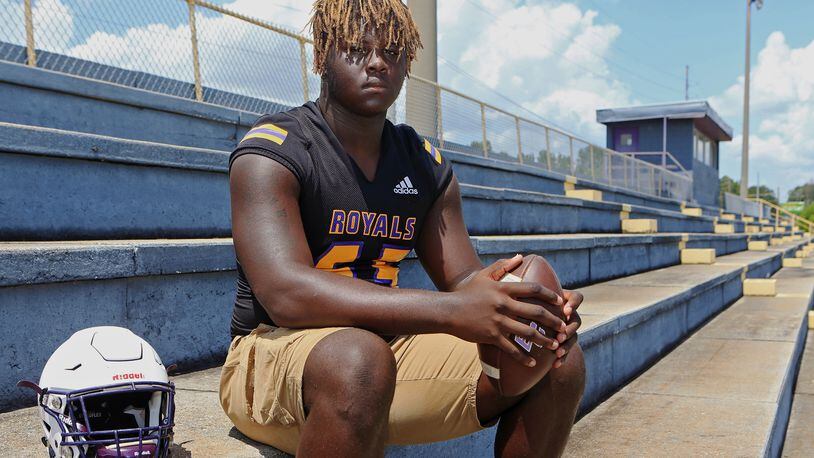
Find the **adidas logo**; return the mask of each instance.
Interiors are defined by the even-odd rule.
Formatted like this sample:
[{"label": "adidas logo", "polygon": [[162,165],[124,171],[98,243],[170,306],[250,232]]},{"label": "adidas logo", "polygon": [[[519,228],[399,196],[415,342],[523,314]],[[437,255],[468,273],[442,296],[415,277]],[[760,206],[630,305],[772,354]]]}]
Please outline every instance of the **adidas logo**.
[{"label": "adidas logo", "polygon": [[418,195],[418,190],[414,188],[408,176],[405,176],[393,189],[394,193],[399,194],[407,194]]}]

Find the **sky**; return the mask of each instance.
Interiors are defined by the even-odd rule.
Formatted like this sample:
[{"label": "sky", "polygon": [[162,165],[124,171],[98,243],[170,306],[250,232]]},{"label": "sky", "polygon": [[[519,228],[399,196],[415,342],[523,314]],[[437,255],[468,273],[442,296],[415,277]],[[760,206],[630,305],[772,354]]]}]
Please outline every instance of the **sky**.
[{"label": "sky", "polygon": [[[535,120],[543,120],[598,144],[604,144],[604,127],[595,121],[595,110],[602,108],[684,100],[685,65],[689,65],[689,98],[707,100],[734,130],[736,138],[721,146],[720,175],[740,176],[746,1],[738,0],[438,0],[439,83]],[[759,12],[752,6],[752,90],[750,146],[750,184],[760,183],[781,191],[782,199],[792,187],[814,179],[814,29],[814,0],[767,0]],[[180,0],[143,0],[135,3],[112,0],[35,0],[38,47],[128,68],[144,70],[183,80],[191,79],[186,3]],[[203,15],[198,22],[204,83],[258,97],[269,96],[257,88],[278,87],[273,99],[294,104],[298,94],[274,85],[274,78],[297,84],[300,79],[297,47],[274,36],[214,15]],[[215,0],[218,4],[298,32],[303,31],[311,3],[306,0]],[[21,22],[22,0],[0,0],[0,41],[25,42]],[[235,67],[249,67],[251,77],[236,76]],[[311,87],[314,94],[317,82],[312,76]],[[267,45],[268,53],[257,50]]]}]

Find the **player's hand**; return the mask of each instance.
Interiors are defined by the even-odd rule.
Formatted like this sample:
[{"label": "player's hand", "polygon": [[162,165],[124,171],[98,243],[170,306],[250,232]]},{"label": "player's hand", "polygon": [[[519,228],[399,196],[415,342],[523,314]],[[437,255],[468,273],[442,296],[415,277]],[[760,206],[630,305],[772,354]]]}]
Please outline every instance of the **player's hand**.
[{"label": "player's hand", "polygon": [[561,345],[556,351],[557,358],[553,364],[553,368],[559,368],[566,360],[569,352],[577,342],[578,338],[577,331],[581,325],[581,318],[577,311],[584,298],[582,294],[576,291],[564,290],[563,295],[566,302],[563,308],[567,323],[565,334],[559,334],[557,339]]},{"label": "player's hand", "polygon": [[[494,345],[522,364],[531,367],[537,362],[511,342],[509,336],[514,335],[524,338],[551,350],[559,348],[560,342],[545,335],[513,317],[519,317],[534,321],[558,333],[565,334],[567,330],[565,321],[561,318],[566,301],[551,290],[537,283],[525,282],[498,282],[504,275],[522,263],[522,256],[518,255],[513,258],[498,261],[478,272],[459,289],[454,293],[457,298],[451,311],[450,333],[462,339],[472,342]],[[538,305],[520,301],[518,298],[536,298],[546,305]]]}]

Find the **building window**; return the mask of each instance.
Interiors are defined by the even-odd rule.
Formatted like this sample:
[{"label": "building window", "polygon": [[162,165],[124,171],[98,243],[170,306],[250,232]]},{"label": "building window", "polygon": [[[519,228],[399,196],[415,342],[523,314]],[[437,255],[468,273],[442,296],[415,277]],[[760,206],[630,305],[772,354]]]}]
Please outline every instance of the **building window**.
[{"label": "building window", "polygon": [[629,133],[625,133],[620,135],[620,145],[623,147],[629,147],[633,145],[633,135]]},{"label": "building window", "polygon": [[694,142],[693,155],[695,159],[711,167],[717,167],[717,143],[709,138],[699,131],[694,129]]}]

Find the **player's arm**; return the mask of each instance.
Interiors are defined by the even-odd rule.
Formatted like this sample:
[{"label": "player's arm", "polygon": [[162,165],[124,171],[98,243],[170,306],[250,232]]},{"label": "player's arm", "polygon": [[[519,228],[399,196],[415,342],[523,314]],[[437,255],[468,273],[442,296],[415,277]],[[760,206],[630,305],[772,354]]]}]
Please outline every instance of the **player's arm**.
[{"label": "player's arm", "polygon": [[[304,231],[299,208],[299,183],[293,174],[281,164],[258,155],[246,154],[234,160],[230,174],[233,234],[237,256],[258,299],[273,320],[280,326],[299,328],[308,327],[353,326],[388,335],[447,332],[470,341],[495,344],[522,361],[529,361],[505,338],[505,334],[517,334],[535,340],[541,345],[549,345],[550,341],[516,321],[496,316],[501,311],[535,320],[553,328],[564,328],[565,324],[553,314],[538,307],[518,301],[516,297],[538,297],[551,300],[550,294],[530,283],[501,283],[493,281],[470,281],[470,286],[454,293],[388,288],[314,268]],[[494,267],[494,271],[513,266],[503,263]]]},{"label": "player's arm", "polygon": [[[423,266],[438,289],[442,291],[456,291],[464,287],[482,271],[483,267],[470,241],[463,217],[460,190],[455,176],[433,205],[425,221],[416,249]],[[582,294],[576,291],[565,290],[563,296],[565,302],[562,306],[568,321],[566,329],[557,336],[562,346],[557,352],[558,357],[563,358],[576,342],[576,333],[581,324],[581,319],[576,311],[583,299]],[[555,364],[557,368],[562,362],[558,360]]]},{"label": "player's arm", "polygon": [[439,291],[454,291],[460,286],[465,283],[484,267],[471,244],[469,235],[463,217],[460,190],[457,179],[454,175],[441,195],[437,198],[426,217],[422,231],[417,241],[416,251],[424,268]]}]

